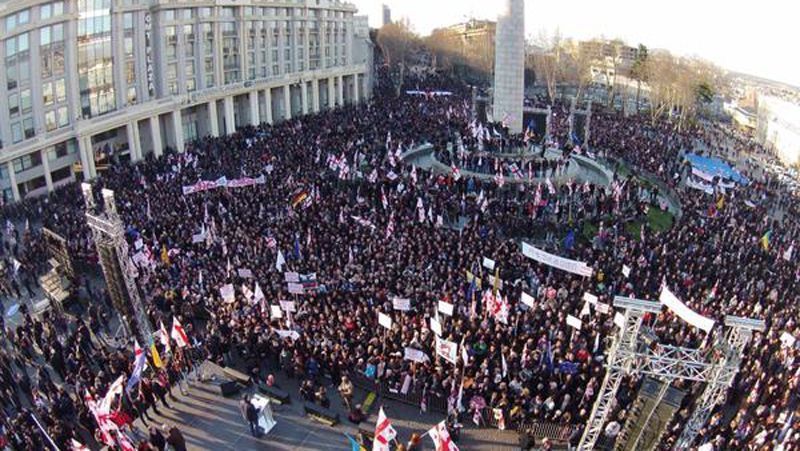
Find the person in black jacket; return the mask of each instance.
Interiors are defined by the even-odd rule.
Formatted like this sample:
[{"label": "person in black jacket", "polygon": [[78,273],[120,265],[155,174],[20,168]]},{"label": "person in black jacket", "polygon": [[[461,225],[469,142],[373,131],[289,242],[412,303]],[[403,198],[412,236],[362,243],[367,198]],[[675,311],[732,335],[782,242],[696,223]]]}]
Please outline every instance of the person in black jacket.
[{"label": "person in black jacket", "polygon": [[247,402],[246,411],[246,417],[249,424],[250,429],[251,433],[254,437],[258,437],[259,428],[258,423],[258,410],[251,402]]}]

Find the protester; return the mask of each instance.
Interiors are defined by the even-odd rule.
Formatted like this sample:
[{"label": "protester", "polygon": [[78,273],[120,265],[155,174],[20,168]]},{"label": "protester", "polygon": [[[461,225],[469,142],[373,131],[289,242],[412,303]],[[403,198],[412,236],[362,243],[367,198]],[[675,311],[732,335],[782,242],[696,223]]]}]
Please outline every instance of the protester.
[{"label": "protester", "polygon": [[[483,426],[498,413],[509,424],[540,422],[585,425],[604,376],[604,354],[616,328],[612,314],[584,304],[584,292],[596,294],[599,304],[610,305],[614,294],[656,300],[664,283],[694,311],[719,321],[728,315],[765,319],[768,330],[754,335],[727,401],[733,417],[713,416],[696,441],[729,450],[794,442],[800,361],[782,333],[797,335],[798,268],[793,254],[800,204],[776,182],[754,176],[751,184],[712,196],[684,187],[683,151],[700,147],[711,154],[738,154],[758,149],[712,124],[685,128],[593,107],[589,147],[597,157],[625,162],[609,186],[555,178],[574,165],[566,134],[567,108],[555,105],[553,142],[564,151],[560,159],[509,157],[496,169],[488,159],[526,143],[524,136],[508,136],[501,128],[483,141],[473,134],[465,87],[442,76],[409,80],[419,90],[448,89],[453,96],[395,96],[380,76],[374,101],[258,127],[246,126],[229,136],[194,140],[186,149],[133,165],[112,166],[94,182],[96,196],[103,187],[114,191],[151,324],[182,324],[193,343],[179,350],[174,338],[158,344],[159,352],[170,355],[164,377],[153,371],[114,401],[120,412],[144,421],[172,407],[165,398],[173,384],[187,379],[203,357],[219,363],[244,364],[255,381],[280,373],[300,380],[302,398],[329,407],[325,376],[329,376],[349,409],[357,377],[378,381],[398,393],[416,394],[428,402],[458,411]],[[60,448],[68,449],[70,440],[102,432],[84,399],[102,397],[117,378],[133,375],[132,347],[119,350],[101,341],[113,316],[108,294],[86,280],[78,283],[92,301],[87,315],[72,320],[54,311],[39,316],[23,310],[28,284],[48,269],[41,224],[63,235],[76,263],[98,267],[79,188],[73,183],[46,197],[4,207],[6,273],[3,281],[4,303],[20,302],[21,324],[4,332],[8,339],[0,355],[2,424],[14,449],[43,449],[48,447],[32,419],[35,414]],[[707,336],[666,311],[646,319],[663,343],[711,350],[720,329]],[[426,141],[443,163],[485,174],[483,178],[430,173],[407,165],[400,156]],[[591,266],[592,276],[582,277],[545,266],[521,255],[520,239]],[[642,225],[649,209],[661,209],[665,192],[654,180],[678,197],[682,215],[665,231]],[[441,338],[465,346],[467,363],[454,364],[436,354],[432,318],[441,323]],[[681,431],[701,385],[680,383],[690,393],[663,441],[668,447]],[[639,385],[633,378],[609,418],[610,434],[622,425]],[[152,447],[186,449],[183,435],[173,426],[165,439],[150,431]],[[184,194],[183,188],[223,177],[229,186]],[[315,277],[300,282],[302,294],[290,293],[286,273]],[[552,177],[552,182],[500,183],[491,176],[514,179],[521,169],[521,180]],[[26,217],[43,219],[21,235],[16,228]],[[421,350],[428,359],[405,360],[406,348]],[[409,311],[393,310],[393,298],[409,299]],[[365,420],[360,404],[348,414],[352,422]],[[378,311],[394,319],[388,329],[378,324]],[[439,314],[439,300],[453,305],[453,315]],[[578,332],[566,324],[567,314],[582,320]],[[482,269],[484,256],[496,262],[497,270]],[[232,284],[233,298],[224,298],[219,289]],[[497,315],[491,308],[496,299],[508,315]],[[294,312],[280,306],[293,299]],[[534,300],[523,304],[523,291]]]}]

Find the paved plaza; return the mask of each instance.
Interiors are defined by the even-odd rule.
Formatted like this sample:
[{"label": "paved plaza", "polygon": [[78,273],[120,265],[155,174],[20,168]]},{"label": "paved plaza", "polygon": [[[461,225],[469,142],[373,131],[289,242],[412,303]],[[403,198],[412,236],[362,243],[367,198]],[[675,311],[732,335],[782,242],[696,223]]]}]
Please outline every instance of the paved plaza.
[{"label": "paved plaza", "polygon": [[[346,420],[346,411],[334,387],[327,387],[332,410],[340,413],[342,422],[333,428],[305,417],[296,384],[283,378],[278,378],[279,385],[290,393],[293,402],[289,405],[273,406],[273,413],[277,424],[268,435],[254,439],[240,414],[238,404],[242,394],[227,398],[220,395],[219,388],[211,383],[191,382],[188,396],[182,396],[177,388],[173,390],[179,402],[171,402],[172,409],[159,407],[160,415],[149,414],[161,424],[177,425],[186,438],[187,448],[193,450],[351,450],[345,432],[356,438],[358,427]],[[443,419],[443,415],[432,413],[421,413],[418,408],[394,402],[383,404],[385,410],[403,443],[407,442],[413,432],[423,433]],[[471,424],[466,424],[459,443],[462,450],[518,450],[516,432],[485,428],[478,429]],[[361,425],[373,429],[381,402],[377,399],[368,420]],[[423,450],[433,450],[433,442],[427,436],[423,440]],[[365,393],[357,388],[355,400],[364,399]],[[136,425],[145,430],[141,422],[137,420]]]}]

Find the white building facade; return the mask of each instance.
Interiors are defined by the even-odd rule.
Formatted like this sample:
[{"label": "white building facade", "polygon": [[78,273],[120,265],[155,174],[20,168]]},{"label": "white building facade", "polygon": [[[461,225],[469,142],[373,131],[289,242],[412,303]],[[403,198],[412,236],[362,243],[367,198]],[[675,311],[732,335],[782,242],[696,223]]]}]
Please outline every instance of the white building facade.
[{"label": "white building facade", "polygon": [[355,34],[353,5],[336,0],[77,0],[48,1],[32,0],[0,0],[0,56],[5,68],[0,75],[0,149],[0,198],[6,202],[46,193],[76,179],[92,179],[107,165],[124,161],[138,162],[150,154],[157,158],[168,148],[183,150],[186,141],[205,136],[228,134],[243,126],[270,123],[368,99],[371,91],[371,46],[366,38]]}]

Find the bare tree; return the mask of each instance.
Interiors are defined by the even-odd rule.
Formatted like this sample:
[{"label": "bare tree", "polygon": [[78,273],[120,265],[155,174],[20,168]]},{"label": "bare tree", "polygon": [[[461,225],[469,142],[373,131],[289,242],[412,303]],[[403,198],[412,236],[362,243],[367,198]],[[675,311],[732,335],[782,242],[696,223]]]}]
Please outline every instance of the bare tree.
[{"label": "bare tree", "polygon": [[638,115],[640,108],[640,102],[641,86],[643,82],[647,82],[648,68],[648,48],[642,44],[639,44],[636,58],[631,69],[631,77],[637,82],[636,103],[636,112]]},{"label": "bare tree", "polygon": [[396,83],[398,97],[402,86],[409,57],[418,40],[417,36],[411,29],[407,20],[404,21],[398,21],[387,24],[378,30],[377,43],[383,54],[386,62],[389,67],[391,72],[397,74]]},{"label": "bare tree", "polygon": [[542,31],[536,40],[537,45],[543,49],[532,56],[533,64],[537,79],[541,79],[545,81],[550,102],[554,102],[557,95],[557,84],[562,78],[564,71],[562,65],[562,39],[558,28],[552,35],[548,35],[545,31]]}]

